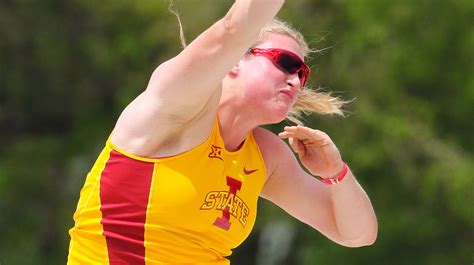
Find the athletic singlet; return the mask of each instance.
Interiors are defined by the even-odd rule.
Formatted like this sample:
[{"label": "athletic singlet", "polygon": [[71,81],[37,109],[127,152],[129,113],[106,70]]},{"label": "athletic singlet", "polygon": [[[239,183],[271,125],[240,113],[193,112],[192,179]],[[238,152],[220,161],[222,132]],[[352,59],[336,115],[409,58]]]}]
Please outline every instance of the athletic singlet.
[{"label": "athletic singlet", "polygon": [[69,232],[71,238],[69,249],[68,264],[151,264],[155,265],[176,264],[231,264],[226,257],[232,253],[231,249],[240,245],[249,234],[255,222],[258,198],[266,177],[266,171],[262,157],[252,133],[249,133],[242,147],[237,152],[230,152],[226,150],[216,121],[213,131],[205,142],[186,152],[172,157],[154,159],[138,157],[124,152],[108,141],[86,178],[74,217],[75,225]]}]

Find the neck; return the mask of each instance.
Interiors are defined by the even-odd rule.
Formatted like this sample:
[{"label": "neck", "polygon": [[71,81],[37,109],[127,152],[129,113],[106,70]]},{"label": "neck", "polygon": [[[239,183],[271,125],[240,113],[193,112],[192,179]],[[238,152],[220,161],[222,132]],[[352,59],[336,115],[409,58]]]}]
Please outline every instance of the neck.
[{"label": "neck", "polygon": [[221,135],[224,141],[225,146],[227,150],[231,151],[235,151],[240,148],[249,132],[260,125],[252,119],[252,115],[248,115],[244,110],[243,112],[241,107],[237,106],[232,106],[232,104],[227,104],[222,102],[219,106],[218,113],[219,122]]}]

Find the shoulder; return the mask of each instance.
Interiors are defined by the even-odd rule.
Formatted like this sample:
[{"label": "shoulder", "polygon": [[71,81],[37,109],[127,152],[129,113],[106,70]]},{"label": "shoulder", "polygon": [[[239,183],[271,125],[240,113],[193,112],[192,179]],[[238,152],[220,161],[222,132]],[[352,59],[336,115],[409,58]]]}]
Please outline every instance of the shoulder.
[{"label": "shoulder", "polygon": [[264,128],[258,127],[252,131],[256,142],[257,143],[267,168],[268,176],[269,177],[275,174],[280,165],[284,165],[286,166],[293,165],[297,162],[293,153],[287,144],[274,133]]},{"label": "shoulder", "polygon": [[269,151],[270,151],[274,148],[278,149],[283,147],[283,145],[286,145],[276,134],[267,129],[259,127],[257,127],[252,131],[254,138],[262,152]]}]

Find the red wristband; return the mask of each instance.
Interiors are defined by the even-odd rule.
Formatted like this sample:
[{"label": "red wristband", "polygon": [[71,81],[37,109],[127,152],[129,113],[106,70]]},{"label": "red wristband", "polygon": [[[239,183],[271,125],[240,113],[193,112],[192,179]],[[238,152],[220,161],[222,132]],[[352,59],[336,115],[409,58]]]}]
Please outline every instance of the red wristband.
[{"label": "red wristband", "polygon": [[320,176],[316,176],[317,178],[318,179],[326,184],[330,185],[334,185],[339,183],[343,180],[346,175],[348,171],[348,167],[346,163],[344,162],[343,168],[341,172],[335,177],[331,178],[321,178]]}]

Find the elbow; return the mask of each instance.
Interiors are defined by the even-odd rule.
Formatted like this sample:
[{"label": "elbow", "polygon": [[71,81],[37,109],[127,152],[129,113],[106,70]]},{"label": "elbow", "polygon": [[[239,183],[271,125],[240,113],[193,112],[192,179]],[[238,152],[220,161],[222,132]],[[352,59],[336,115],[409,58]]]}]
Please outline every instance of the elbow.
[{"label": "elbow", "polygon": [[373,245],[376,242],[378,234],[378,226],[376,222],[374,225],[370,226],[362,233],[357,236],[358,237],[346,238],[342,237],[342,240],[338,243],[343,246],[347,247],[354,248],[369,246]]},{"label": "elbow", "polygon": [[219,29],[219,33],[224,45],[231,43],[235,47],[243,47],[243,52],[245,52],[253,43],[258,37],[260,31],[254,30],[256,29],[249,30],[250,27],[245,25],[245,21],[240,21],[231,17],[226,17],[217,22],[217,25]]},{"label": "elbow", "polygon": [[373,231],[368,239],[366,247],[367,246],[369,246],[375,244],[376,241],[378,236],[378,227],[376,223],[374,230]]},{"label": "elbow", "polygon": [[271,22],[285,2],[284,0],[245,0],[240,1],[236,0],[234,4],[223,18],[218,21],[218,24],[220,24],[225,36],[232,39],[233,42],[241,42],[250,45],[258,38],[261,28],[265,26],[267,23]]},{"label": "elbow", "polygon": [[376,236],[374,236],[372,237],[362,238],[354,240],[346,240],[342,242],[340,242],[340,245],[351,248],[356,248],[369,246],[373,245],[376,241]]},{"label": "elbow", "polygon": [[347,240],[345,240],[340,244],[347,247],[355,248],[369,246],[375,244],[378,235],[377,228],[376,228],[371,231],[369,231],[359,237],[355,239]]},{"label": "elbow", "polygon": [[220,20],[218,23],[222,32],[222,35],[226,36],[228,38],[233,36],[237,39],[242,38],[242,36],[245,36],[245,30],[246,28],[243,21],[240,21],[231,16],[228,15]]},{"label": "elbow", "polygon": [[366,236],[360,240],[359,240],[358,244],[357,244],[352,247],[359,247],[370,246],[374,244],[375,244],[377,237],[377,232],[375,232],[368,235]]}]

